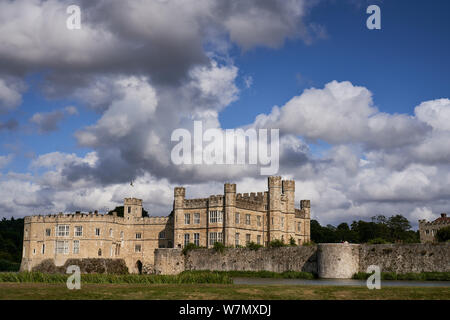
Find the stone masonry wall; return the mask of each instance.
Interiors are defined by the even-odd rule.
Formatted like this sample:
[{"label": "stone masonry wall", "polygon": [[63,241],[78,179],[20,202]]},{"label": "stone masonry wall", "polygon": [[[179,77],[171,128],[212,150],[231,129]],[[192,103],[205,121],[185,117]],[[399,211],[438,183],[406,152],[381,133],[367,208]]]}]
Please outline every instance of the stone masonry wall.
[{"label": "stone masonry wall", "polygon": [[439,244],[390,244],[368,245],[361,245],[360,249],[359,270],[364,273],[369,265],[376,265],[380,266],[382,272],[394,272],[398,273],[417,272],[432,272],[436,271],[443,272],[450,272],[450,244],[445,243]]},{"label": "stone masonry wall", "polygon": [[244,248],[228,249],[221,253],[211,249],[203,249],[193,250],[184,255],[181,249],[155,249],[155,272],[161,274],[176,274],[186,270],[206,270],[229,271],[233,270],[252,271],[259,271],[264,270],[276,272],[293,271],[302,271],[316,273],[323,277],[330,278],[350,278],[354,272],[365,272],[369,265],[379,265],[382,272],[395,272],[399,273],[418,272],[450,272],[450,243],[442,244],[408,244],[372,245],[322,244],[315,246],[307,246],[272,248],[261,248],[257,250],[252,250]]},{"label": "stone masonry wall", "polygon": [[185,270],[205,270],[228,271],[234,270],[253,271],[259,271],[264,270],[276,272],[295,271],[316,272],[317,268],[316,246],[300,246],[298,247],[272,248],[261,248],[257,250],[252,250],[243,248],[229,249],[225,249],[223,253],[217,252],[212,249],[199,249],[190,251],[185,255],[178,249],[157,249],[155,252],[155,269],[156,273],[169,274],[175,274]]}]

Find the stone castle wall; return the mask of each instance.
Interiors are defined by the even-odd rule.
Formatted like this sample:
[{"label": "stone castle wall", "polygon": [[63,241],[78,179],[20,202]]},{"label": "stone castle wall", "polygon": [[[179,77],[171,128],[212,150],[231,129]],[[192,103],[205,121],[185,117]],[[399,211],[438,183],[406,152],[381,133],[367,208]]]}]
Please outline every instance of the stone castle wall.
[{"label": "stone castle wall", "polygon": [[368,265],[379,265],[382,272],[395,272],[399,273],[418,272],[450,272],[450,244],[402,244],[382,245],[336,244],[321,244],[317,246],[308,246],[273,248],[261,248],[257,250],[252,250],[244,248],[226,249],[223,253],[217,252],[213,249],[203,249],[193,250],[184,255],[180,249],[155,249],[155,272],[159,274],[177,274],[186,270],[245,271],[259,271],[264,270],[276,272],[293,271],[301,271],[317,273],[321,278],[350,278],[355,272],[366,272]]},{"label": "stone castle wall", "polygon": [[379,265],[382,272],[394,272],[398,273],[417,272],[432,272],[436,271],[445,272],[450,272],[450,244],[446,243],[437,243],[433,244],[390,244],[368,245],[361,245],[360,252],[359,267],[360,271],[365,271],[369,265]]}]

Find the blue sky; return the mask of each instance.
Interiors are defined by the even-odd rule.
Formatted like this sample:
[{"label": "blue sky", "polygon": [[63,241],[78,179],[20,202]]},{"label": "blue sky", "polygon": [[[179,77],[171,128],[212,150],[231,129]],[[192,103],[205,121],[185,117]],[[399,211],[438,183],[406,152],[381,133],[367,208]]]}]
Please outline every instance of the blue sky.
[{"label": "blue sky", "polygon": [[381,111],[393,113],[413,113],[414,107],[423,101],[440,97],[447,97],[450,89],[450,62],[448,58],[450,21],[447,16],[450,11],[450,3],[446,1],[392,1],[374,2],[380,6],[382,19],[382,30],[367,30],[366,25],[366,5],[356,6],[352,2],[340,1],[326,1],[313,8],[309,20],[326,27],[327,39],[317,39],[309,45],[301,41],[288,41],[282,49],[259,48],[243,53],[236,49],[235,60],[240,69],[242,75],[250,75],[253,79],[253,86],[241,94],[240,99],[224,111],[221,115],[222,125],[232,127],[252,122],[257,114],[270,111],[273,105],[282,105],[293,96],[301,94],[303,90],[312,86],[319,87],[332,80],[350,80],[353,84],[368,87],[373,92],[375,104]]},{"label": "blue sky", "polygon": [[[194,195],[221,193],[224,181],[237,182],[239,192],[263,191],[267,182],[250,166],[235,168],[200,166],[186,169],[170,164],[171,133],[180,126],[189,127],[192,120],[201,120],[209,126],[225,129],[246,126],[280,128],[282,143],[279,175],[297,180],[296,197],[313,201],[313,213],[325,224],[370,217],[375,214],[401,212],[414,222],[419,218],[432,218],[449,208],[450,154],[444,146],[450,137],[450,78],[449,1],[259,0],[237,1],[137,1],[134,7],[126,6],[125,2],[100,0],[93,7],[90,2],[80,1],[82,30],[67,30],[66,25],[68,0],[26,0],[21,7],[15,2],[0,0],[0,69],[0,190],[4,195],[0,202],[0,211],[22,216],[29,212],[90,211],[119,204],[123,197],[130,196],[129,181],[135,180],[134,196],[143,198],[152,214],[165,215],[170,209],[174,185],[189,185]],[[366,9],[371,3],[381,7],[381,30],[368,30]],[[372,104],[380,111],[373,113]]]}]

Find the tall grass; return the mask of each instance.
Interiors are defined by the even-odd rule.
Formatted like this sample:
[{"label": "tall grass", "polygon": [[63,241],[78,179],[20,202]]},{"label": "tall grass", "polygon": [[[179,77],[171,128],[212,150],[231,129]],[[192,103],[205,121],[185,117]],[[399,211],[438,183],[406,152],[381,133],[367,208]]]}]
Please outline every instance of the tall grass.
[{"label": "tall grass", "polygon": [[[146,275],[128,274],[124,275],[104,274],[81,274],[81,283],[106,284],[163,284],[199,284],[204,283],[227,284],[232,284],[232,279],[225,274],[221,274],[212,272],[198,273],[184,272],[178,275]],[[4,273],[0,273],[0,282],[24,282],[47,283],[65,283],[70,275],[60,274],[50,274],[38,272],[21,272],[19,273],[8,272]]]},{"label": "tall grass", "polygon": [[[400,274],[393,272],[381,272],[381,280],[404,280],[427,281],[450,281],[450,272],[430,272],[412,273],[408,273]],[[353,274],[352,279],[365,280],[372,274],[361,272]]]},{"label": "tall grass", "polygon": [[272,278],[295,279],[307,279],[311,280],[317,277],[315,274],[308,272],[286,271],[281,273],[268,271],[208,271],[200,270],[198,271],[187,271],[190,273],[197,273],[201,274],[206,272],[211,273],[215,273],[228,276],[232,278],[239,277],[265,278]]}]

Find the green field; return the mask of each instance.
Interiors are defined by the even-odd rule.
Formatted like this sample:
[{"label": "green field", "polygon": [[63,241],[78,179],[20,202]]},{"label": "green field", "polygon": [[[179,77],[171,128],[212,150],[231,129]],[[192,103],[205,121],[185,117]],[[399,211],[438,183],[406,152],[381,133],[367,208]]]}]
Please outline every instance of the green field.
[{"label": "green field", "polygon": [[103,299],[186,299],[190,300],[203,299],[219,300],[224,299],[240,299],[244,300],[253,299],[263,299],[267,300],[278,299],[314,300],[321,299],[355,299],[370,300],[441,299],[450,300],[450,288],[446,287],[385,287],[379,290],[370,290],[364,287],[334,286],[328,286],[260,285],[203,284],[82,284],[81,290],[68,290],[63,283],[6,283],[0,283],[0,299],[4,300],[23,299],[31,299],[35,300],[46,299],[86,299],[90,300]]}]

